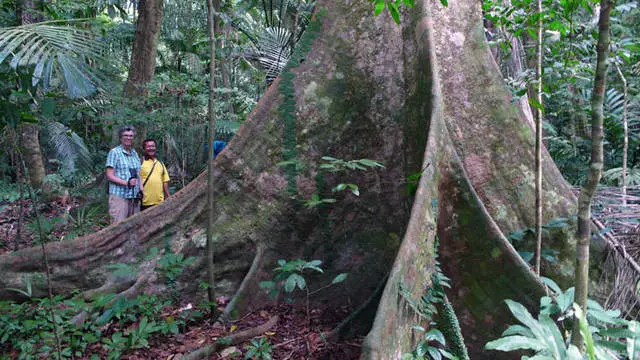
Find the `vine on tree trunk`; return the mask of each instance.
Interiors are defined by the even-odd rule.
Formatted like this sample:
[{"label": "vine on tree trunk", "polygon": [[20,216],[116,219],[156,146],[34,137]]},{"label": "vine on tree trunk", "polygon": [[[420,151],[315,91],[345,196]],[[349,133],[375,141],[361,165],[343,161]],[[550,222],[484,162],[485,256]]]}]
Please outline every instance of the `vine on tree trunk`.
[{"label": "vine on tree trunk", "polygon": [[279,115],[284,124],[283,139],[283,155],[284,161],[288,162],[285,169],[285,174],[287,181],[287,190],[290,196],[294,196],[297,192],[296,175],[297,177],[297,165],[296,161],[297,155],[296,144],[296,99],[293,80],[296,76],[292,71],[300,65],[310,50],[313,42],[320,34],[321,28],[321,20],[326,13],[325,9],[319,8],[314,19],[309,24],[303,36],[297,45],[289,61],[280,74],[280,81],[278,85],[278,90],[283,99],[279,111]]}]

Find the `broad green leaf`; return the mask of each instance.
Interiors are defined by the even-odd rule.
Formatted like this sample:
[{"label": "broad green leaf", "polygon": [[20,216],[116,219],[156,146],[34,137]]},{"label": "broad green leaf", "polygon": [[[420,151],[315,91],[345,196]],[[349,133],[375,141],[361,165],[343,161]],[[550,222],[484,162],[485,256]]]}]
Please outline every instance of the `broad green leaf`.
[{"label": "broad green leaf", "polygon": [[553,357],[560,359],[566,358],[566,350],[563,337],[555,322],[547,315],[540,315],[539,320],[545,331],[550,336],[546,336],[544,340],[547,344],[548,349],[553,351]]},{"label": "broad green leaf", "polygon": [[300,276],[296,274],[291,274],[287,279],[285,282],[284,288],[287,293],[291,293],[295,288],[296,284],[296,276]]},{"label": "broad green leaf", "polygon": [[413,327],[412,325],[412,329],[413,329],[417,331],[424,332],[427,330],[423,327],[418,325],[414,325]]},{"label": "broad green leaf", "polygon": [[425,338],[430,341],[435,341],[443,345],[446,345],[446,341],[444,336],[441,331],[436,328],[432,328],[425,334]]},{"label": "broad green leaf", "polygon": [[333,191],[331,192],[337,192],[342,191],[347,188],[347,184],[342,183],[340,184],[339,184],[331,190]]},{"label": "broad green leaf", "polygon": [[513,335],[521,335],[527,337],[535,338],[535,337],[529,328],[517,324],[515,325],[511,325],[502,333],[502,337]]},{"label": "broad green leaf", "polygon": [[541,339],[544,337],[542,329],[538,321],[534,319],[525,307],[519,303],[516,302],[509,299],[506,299],[505,301],[513,315],[521,322],[531,330],[537,339]]},{"label": "broad green leaf", "polygon": [[347,278],[347,274],[346,273],[342,273],[338,275],[332,280],[331,284],[336,284],[342,282]]},{"label": "broad green leaf", "polygon": [[429,355],[432,360],[441,360],[442,358],[442,356],[438,348],[431,346],[430,345],[427,349],[427,351]]},{"label": "broad green leaf", "polygon": [[631,359],[637,359],[640,354],[640,322],[636,321],[630,321],[628,327],[629,331],[630,331],[635,335],[632,337],[627,339],[627,356]]},{"label": "broad green leaf", "polygon": [[[375,2],[375,6],[374,15],[377,16],[381,14],[385,7],[385,0],[376,0]],[[338,160],[333,158],[326,159],[324,157],[321,159],[326,160]]]},{"label": "broad green leaf", "polygon": [[390,14],[396,23],[396,24],[400,24],[400,15],[399,10],[397,6],[394,2],[387,2],[387,6],[389,10]]},{"label": "broad green leaf", "polygon": [[522,336],[515,335],[501,338],[489,342],[485,345],[485,349],[490,350],[506,351],[523,350],[529,350],[540,351],[546,348],[543,343],[536,339]]},{"label": "broad green leaf", "polygon": [[259,283],[260,288],[267,289],[271,289],[275,288],[276,284],[275,282],[271,281],[263,281]]},{"label": "broad green leaf", "polygon": [[585,344],[585,348],[589,358],[589,360],[596,360],[593,338],[587,321],[586,316],[578,304],[574,303],[573,307],[575,315],[579,320],[580,331],[583,337]]}]

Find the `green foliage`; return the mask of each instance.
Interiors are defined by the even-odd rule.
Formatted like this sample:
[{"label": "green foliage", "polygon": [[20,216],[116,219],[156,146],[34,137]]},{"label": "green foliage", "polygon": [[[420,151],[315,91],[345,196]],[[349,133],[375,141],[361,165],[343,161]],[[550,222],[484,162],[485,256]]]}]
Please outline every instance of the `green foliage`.
[{"label": "green foliage", "polygon": [[272,346],[270,342],[264,337],[260,337],[259,339],[252,339],[249,345],[245,346],[246,353],[244,358],[245,360],[249,359],[270,360],[272,359]]},{"label": "green foliage", "polygon": [[[399,283],[399,290],[402,297],[412,309],[431,326],[428,332],[424,327],[416,325],[413,329],[424,334],[417,346],[412,352],[403,355],[402,360],[419,360],[428,359],[439,360],[443,358],[467,360],[469,359],[456,315],[444,292],[444,288],[450,288],[449,279],[442,273],[437,253],[437,241],[434,246],[435,270],[431,277],[432,284],[425,292],[419,301],[414,300],[409,290],[404,284]],[[438,329],[438,323],[432,320],[438,313],[438,306],[443,307],[444,333]],[[446,351],[445,333],[449,337],[452,351]]]},{"label": "green foliage", "polygon": [[61,163],[61,174],[66,178],[71,178],[77,170],[91,170],[92,163],[90,154],[83,140],[80,136],[65,125],[54,121],[43,123],[44,131],[42,134],[45,138],[47,142],[54,150],[57,158]]},{"label": "green foliage", "polygon": [[[373,160],[365,159],[348,160],[339,159],[327,156],[323,156],[322,159],[324,162],[319,165],[319,169],[334,173],[341,173],[349,171],[358,170],[365,171],[374,168],[383,168],[384,166],[380,163]],[[308,208],[313,208],[322,205],[336,202],[338,200],[331,198],[322,198],[317,194],[313,194],[311,199],[304,202],[304,205]],[[348,190],[355,196],[360,196],[360,190],[358,185],[350,183],[341,183],[332,188],[332,193],[335,193]],[[298,166],[297,162],[293,163],[287,162],[282,162],[277,165],[294,165]]]},{"label": "green foliage", "polygon": [[[184,254],[180,253],[176,254],[169,251],[158,258],[156,270],[159,274],[165,278],[172,298],[175,304],[179,304],[180,300],[180,293],[176,286],[176,282],[179,275],[189,266],[195,262],[196,258],[192,257],[184,258]],[[151,251],[150,258],[155,258],[158,254],[158,248],[152,248]]]},{"label": "green foliage", "polygon": [[[447,359],[457,359],[459,358],[444,349],[446,342],[445,338],[441,331],[434,327],[433,327],[427,331],[421,326],[414,326],[413,329],[424,334],[423,338],[417,347],[413,352],[402,356],[402,360],[422,360],[426,359],[441,360],[443,357]],[[436,325],[434,322],[432,325]]]},{"label": "green foliage", "polygon": [[5,202],[3,201],[12,202],[20,199],[20,193],[17,184],[6,182],[0,179],[0,202]]},{"label": "green foliage", "polygon": [[269,291],[270,297],[275,297],[278,293],[280,288],[284,289],[287,294],[291,293],[297,288],[300,290],[306,290],[310,293],[315,293],[330,286],[337,284],[343,281],[347,278],[347,274],[343,273],[337,275],[329,285],[324,286],[317,290],[309,291],[305,277],[305,272],[310,272],[325,273],[320,266],[323,263],[319,260],[306,261],[301,259],[289,261],[282,259],[278,261],[278,267],[274,268],[274,275],[272,281],[264,281],[260,283],[260,287]]},{"label": "green foliage", "polygon": [[312,196],[310,200],[303,201],[306,208],[311,208],[317,207],[324,204],[336,203],[336,199],[330,198],[320,198],[318,194],[312,194]]},{"label": "green foliage", "polygon": [[[511,312],[522,325],[512,325],[503,332],[502,337],[486,344],[486,349],[502,351],[529,350],[535,353],[538,358],[565,360],[577,359],[602,360],[627,356],[630,359],[635,359],[640,353],[634,347],[640,337],[637,321],[628,321],[620,318],[620,312],[616,310],[605,310],[595,301],[589,300],[586,315],[573,300],[573,288],[563,292],[551,279],[544,279],[554,293],[554,297],[548,296],[542,297],[540,301],[540,310],[538,318],[534,318],[524,306],[512,300],[505,300]],[[585,342],[585,354],[581,353],[579,349],[573,345],[567,345],[568,334],[574,315],[580,320],[580,329]],[[568,325],[565,329],[565,321]]]},{"label": "green foliage", "polygon": [[93,206],[87,206],[76,208],[73,212],[68,214],[68,222],[71,228],[65,239],[72,239],[79,236],[83,236],[94,232],[96,227],[101,227],[107,225],[106,211],[103,205],[95,205]]},{"label": "green foliage", "polygon": [[[520,249],[530,243],[535,239],[535,230],[532,226],[528,228],[523,230],[512,232],[507,235],[507,238],[516,249],[520,248],[518,252],[525,262],[529,263],[533,257],[533,252]],[[560,218],[555,218],[542,225],[542,234],[547,237],[551,236],[553,231],[560,231],[571,226],[567,218],[558,217]],[[557,260],[558,250],[547,248],[541,248],[541,258],[551,263],[555,263]]]},{"label": "green foliage", "polygon": [[[98,343],[109,352],[108,359],[119,359],[127,350],[149,347],[148,339],[155,334],[179,333],[190,319],[201,315],[189,310],[183,311],[176,315],[165,315],[165,308],[171,304],[156,296],[140,295],[135,299],[128,299],[111,295],[98,297],[89,303],[77,298],[66,300],[59,296],[54,297],[53,309],[63,348],[63,358],[67,359],[88,357],[90,349]],[[18,352],[18,359],[53,358],[55,354],[53,325],[49,313],[49,299],[31,299],[25,303],[0,302],[0,321],[3,325],[0,329],[0,348],[4,353],[14,350]],[[18,290],[26,295],[30,295],[29,286],[26,291]],[[82,314],[83,319],[78,321],[78,314]]]},{"label": "green foliage", "polygon": [[55,76],[59,77],[66,90],[68,97],[73,98],[85,97],[94,94],[101,82],[100,75],[94,67],[89,67],[86,61],[88,57],[106,63],[105,59],[102,55],[102,46],[96,39],[95,35],[81,27],[67,26],[58,26],[63,24],[75,24],[79,22],[68,20],[63,22],[57,21],[51,21],[6,28],[0,28],[0,63],[10,59],[9,65],[14,69],[23,68],[32,69],[32,85],[41,84],[46,90],[51,84],[56,83]]},{"label": "green foliage", "polygon": [[[414,5],[414,0],[369,0],[369,2],[373,2],[375,6],[374,15],[377,16],[381,14],[385,8],[388,9],[390,16],[392,17],[396,24],[400,24],[400,6],[403,5],[411,9]],[[440,0],[441,4],[446,7],[448,4],[448,0]]]},{"label": "green foliage", "polygon": [[[285,67],[282,69],[278,86],[278,90],[282,97],[282,102],[279,108],[279,117],[284,123],[282,144],[283,150],[283,158],[285,162],[295,161],[297,157],[296,121],[296,101],[293,80],[296,76],[292,70],[298,67],[300,63],[306,56],[311,47],[312,42],[319,36],[321,27],[321,19],[324,13],[324,9],[319,9],[314,20],[310,22]],[[297,185],[296,181],[297,169],[295,165],[291,164],[285,168],[285,176],[287,180],[287,190],[290,196],[294,197],[297,192]]]},{"label": "green foliage", "polygon": [[367,159],[346,160],[340,159],[335,158],[327,156],[323,156],[322,159],[325,163],[320,164],[319,168],[330,172],[344,172],[350,170],[361,170],[365,171],[371,168],[385,168],[382,164],[376,161]]}]

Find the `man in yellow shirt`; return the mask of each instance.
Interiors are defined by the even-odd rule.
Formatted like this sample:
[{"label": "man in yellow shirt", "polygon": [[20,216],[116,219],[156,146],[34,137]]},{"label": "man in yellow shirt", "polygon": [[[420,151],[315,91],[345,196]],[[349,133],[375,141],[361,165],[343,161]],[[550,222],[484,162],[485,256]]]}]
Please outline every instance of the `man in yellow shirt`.
[{"label": "man in yellow shirt", "polygon": [[144,159],[141,166],[140,175],[144,185],[144,194],[142,202],[142,210],[158,204],[162,202],[169,197],[169,183],[170,179],[166,168],[163,163],[156,158],[156,142],[152,139],[146,139],[143,143]]}]

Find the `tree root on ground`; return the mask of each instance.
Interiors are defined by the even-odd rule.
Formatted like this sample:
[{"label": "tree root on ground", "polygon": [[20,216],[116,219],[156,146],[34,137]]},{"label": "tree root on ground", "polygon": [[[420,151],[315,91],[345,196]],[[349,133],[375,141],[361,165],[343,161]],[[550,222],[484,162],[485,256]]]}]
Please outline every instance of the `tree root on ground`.
[{"label": "tree root on ground", "polygon": [[323,333],[323,336],[328,340],[337,338],[340,333],[349,322],[350,322],[369,306],[380,293],[384,288],[389,276],[389,273],[383,277],[374,291],[369,298],[354,311],[346,318],[339,323],[334,329],[327,333]]},{"label": "tree root on ground", "polygon": [[220,316],[218,318],[216,322],[218,323],[227,321],[231,313],[235,308],[240,299],[244,296],[249,285],[255,276],[259,268],[265,253],[265,246],[259,243],[256,250],[256,254],[251,265],[251,266],[233,297],[227,305]]},{"label": "tree root on ground", "polygon": [[265,323],[259,326],[238,332],[232,335],[217,339],[214,343],[209,344],[197,350],[185,355],[182,359],[185,360],[196,360],[206,358],[212,354],[232,345],[236,345],[252,338],[260,335],[275,326],[279,320],[279,316],[276,315],[271,318]]}]

